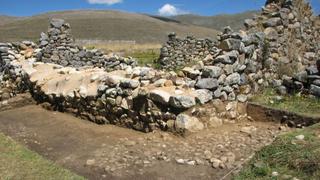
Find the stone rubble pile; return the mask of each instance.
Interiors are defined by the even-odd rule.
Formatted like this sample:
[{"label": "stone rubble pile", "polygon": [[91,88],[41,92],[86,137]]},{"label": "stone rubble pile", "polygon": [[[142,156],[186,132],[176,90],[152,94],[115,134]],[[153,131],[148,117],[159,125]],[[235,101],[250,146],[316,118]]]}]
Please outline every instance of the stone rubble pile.
[{"label": "stone rubble pile", "polygon": [[64,66],[76,67],[77,68],[85,66],[91,66],[104,68],[108,71],[124,69],[130,66],[136,66],[137,64],[135,60],[131,58],[127,58],[116,56],[112,56],[104,55],[104,53],[99,50],[95,49],[89,50],[79,46],[74,43],[74,39],[71,35],[71,29],[69,24],[62,19],[52,19],[47,33],[41,33],[40,43],[39,48],[36,52],[37,61],[48,63],[53,63],[58,64]]}]

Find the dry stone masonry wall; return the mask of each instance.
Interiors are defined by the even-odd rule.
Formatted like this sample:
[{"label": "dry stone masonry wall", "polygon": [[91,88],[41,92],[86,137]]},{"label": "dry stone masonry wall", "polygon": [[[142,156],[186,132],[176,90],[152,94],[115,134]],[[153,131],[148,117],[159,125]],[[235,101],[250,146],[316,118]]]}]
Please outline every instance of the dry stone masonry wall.
[{"label": "dry stone masonry wall", "polygon": [[[26,50],[19,49],[19,46],[27,46],[22,42],[18,46],[8,43],[4,43],[0,45],[1,51],[2,82],[1,103],[17,93],[29,91],[37,102],[42,104],[45,108],[71,113],[99,124],[114,124],[131,128],[147,132],[157,129],[176,131],[181,133],[198,131],[206,127],[221,125],[223,120],[216,118],[206,122],[190,115],[205,112],[202,108],[194,108],[198,104],[204,104],[212,100],[212,95],[210,91],[206,89],[201,89],[195,90],[189,87],[184,79],[179,77],[173,72],[158,71],[154,69],[146,67],[131,67],[124,70],[120,70],[109,72],[102,68],[81,68],[65,67],[57,64],[38,62],[36,58],[32,56],[37,49],[33,50],[32,46]],[[227,110],[218,112],[220,117],[244,118],[237,113],[237,103],[230,103]],[[225,107],[225,105],[218,100],[215,105]],[[184,112],[190,108],[193,112]],[[212,115],[215,111],[206,111]]]},{"label": "dry stone masonry wall", "polygon": [[64,66],[76,67],[77,68],[85,66],[91,66],[104,68],[108,71],[125,69],[129,66],[136,66],[136,61],[131,58],[127,58],[116,56],[110,56],[104,55],[101,51],[96,49],[88,50],[75,44],[72,36],[71,35],[70,24],[66,23],[61,19],[52,19],[50,26],[47,33],[41,33],[40,44],[40,49],[36,53],[37,61],[49,63],[53,63],[58,64]]},{"label": "dry stone masonry wall", "polygon": [[168,36],[169,40],[161,49],[161,53],[160,57],[161,61],[159,62],[162,67],[168,69],[175,69],[189,65],[197,61],[203,60],[203,59],[209,55],[213,55],[217,53],[217,52],[214,47],[215,47],[215,42],[209,39],[197,39],[192,36],[188,36],[186,39],[182,39],[178,37],[175,33],[170,33]]},{"label": "dry stone masonry wall", "polygon": [[[181,70],[190,78],[196,79],[198,83],[197,89],[203,87],[198,84],[212,84],[210,88],[214,92],[215,98],[219,98],[231,100],[237,99],[244,100],[252,94],[248,92],[256,92],[258,88],[270,86],[275,87],[279,92],[284,93],[302,91],[308,92],[319,97],[318,74],[314,71],[317,58],[319,59],[320,49],[320,38],[319,21],[319,17],[313,15],[311,6],[303,0],[276,0],[274,1],[267,1],[260,14],[251,19],[247,19],[244,24],[247,29],[238,32],[234,32],[227,26],[223,33],[218,36],[218,42],[213,43],[209,46],[205,46],[202,40],[192,39],[192,42],[188,38],[184,40],[179,39],[173,34],[169,34],[169,41],[162,47],[159,63],[164,68],[180,69],[187,65],[190,66]],[[225,86],[230,84],[226,83],[225,78],[229,76],[228,82],[231,78],[236,86]],[[208,69],[214,69],[214,72],[208,80]],[[183,58],[182,54],[186,54],[187,58]],[[197,65],[191,67],[190,62]],[[239,89],[245,89],[243,94]],[[200,47],[198,48],[186,48],[188,47]],[[193,45],[196,41],[198,46]],[[213,83],[217,86],[213,88]],[[313,69],[311,73],[309,69]]]},{"label": "dry stone masonry wall", "polygon": [[301,91],[319,96],[319,87],[317,83],[319,79],[316,64],[317,59],[319,59],[320,49],[320,29],[316,22],[319,22],[319,17],[313,16],[311,6],[303,1],[299,0],[291,1],[287,0],[285,1],[279,1],[282,3],[274,3],[278,1],[268,1],[262,10],[262,14],[250,20],[246,20],[246,24],[245,24],[249,31],[255,31],[262,29],[268,41],[268,48],[267,55],[265,62],[269,72],[277,74],[280,82],[282,81],[282,87],[281,83],[277,83],[277,88],[280,94],[293,93]]}]

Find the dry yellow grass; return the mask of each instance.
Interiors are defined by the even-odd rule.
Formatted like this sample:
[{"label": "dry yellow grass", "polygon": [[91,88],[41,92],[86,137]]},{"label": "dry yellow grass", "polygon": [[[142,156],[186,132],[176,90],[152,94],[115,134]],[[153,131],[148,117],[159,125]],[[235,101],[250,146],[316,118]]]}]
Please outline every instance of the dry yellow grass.
[{"label": "dry yellow grass", "polygon": [[139,53],[144,52],[153,52],[159,54],[160,52],[161,44],[149,43],[141,44],[126,42],[112,42],[110,43],[92,43],[94,44],[89,43],[84,45],[86,48],[91,49],[96,48],[94,49],[99,49],[106,53],[114,53],[126,56],[130,56],[132,54],[139,52]]},{"label": "dry yellow grass", "polygon": [[133,54],[131,53],[138,52],[142,52],[149,51],[160,52],[161,44],[151,43],[140,44],[127,42],[112,42],[110,43],[103,43],[85,44],[84,46],[88,48],[89,49],[93,48],[100,49],[106,53],[120,53],[126,55]]},{"label": "dry yellow grass", "polygon": [[151,43],[138,44],[134,42],[127,42],[123,41],[107,42],[96,43],[92,43],[88,42],[84,44],[82,42],[81,46],[82,45],[88,49],[99,49],[103,51],[103,52],[107,54],[112,53],[127,57],[128,56],[132,57],[136,59],[140,65],[144,66],[145,65],[156,65],[156,62],[160,55],[160,52],[161,44]]}]

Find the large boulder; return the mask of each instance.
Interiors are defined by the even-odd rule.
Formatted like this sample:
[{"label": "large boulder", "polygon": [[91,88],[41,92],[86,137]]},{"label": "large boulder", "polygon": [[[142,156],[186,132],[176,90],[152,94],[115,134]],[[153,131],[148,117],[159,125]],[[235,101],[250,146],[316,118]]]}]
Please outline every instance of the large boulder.
[{"label": "large boulder", "polygon": [[204,125],[195,117],[191,117],[185,114],[179,114],[176,119],[175,124],[175,128],[178,130],[183,130],[191,132],[194,132],[199,131],[204,129]]}]

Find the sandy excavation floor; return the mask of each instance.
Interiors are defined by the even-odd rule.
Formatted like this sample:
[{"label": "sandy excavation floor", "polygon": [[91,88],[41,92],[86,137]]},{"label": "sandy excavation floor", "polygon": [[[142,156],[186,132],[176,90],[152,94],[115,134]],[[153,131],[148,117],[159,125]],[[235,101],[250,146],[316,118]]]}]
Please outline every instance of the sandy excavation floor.
[{"label": "sandy excavation floor", "polygon": [[279,130],[280,124],[244,121],[233,124],[226,124],[219,128],[207,130],[189,136],[185,138],[176,136],[172,134],[163,132],[157,132],[146,134],[132,130],[108,125],[101,126],[82,120],[76,118],[70,115],[57,112],[53,112],[45,110],[39,106],[33,105],[23,107],[0,112],[0,131],[9,136],[45,157],[80,175],[84,176],[90,179],[212,179],[230,179],[232,170],[236,169],[252,155],[254,151],[271,142],[276,135],[285,130]]}]

